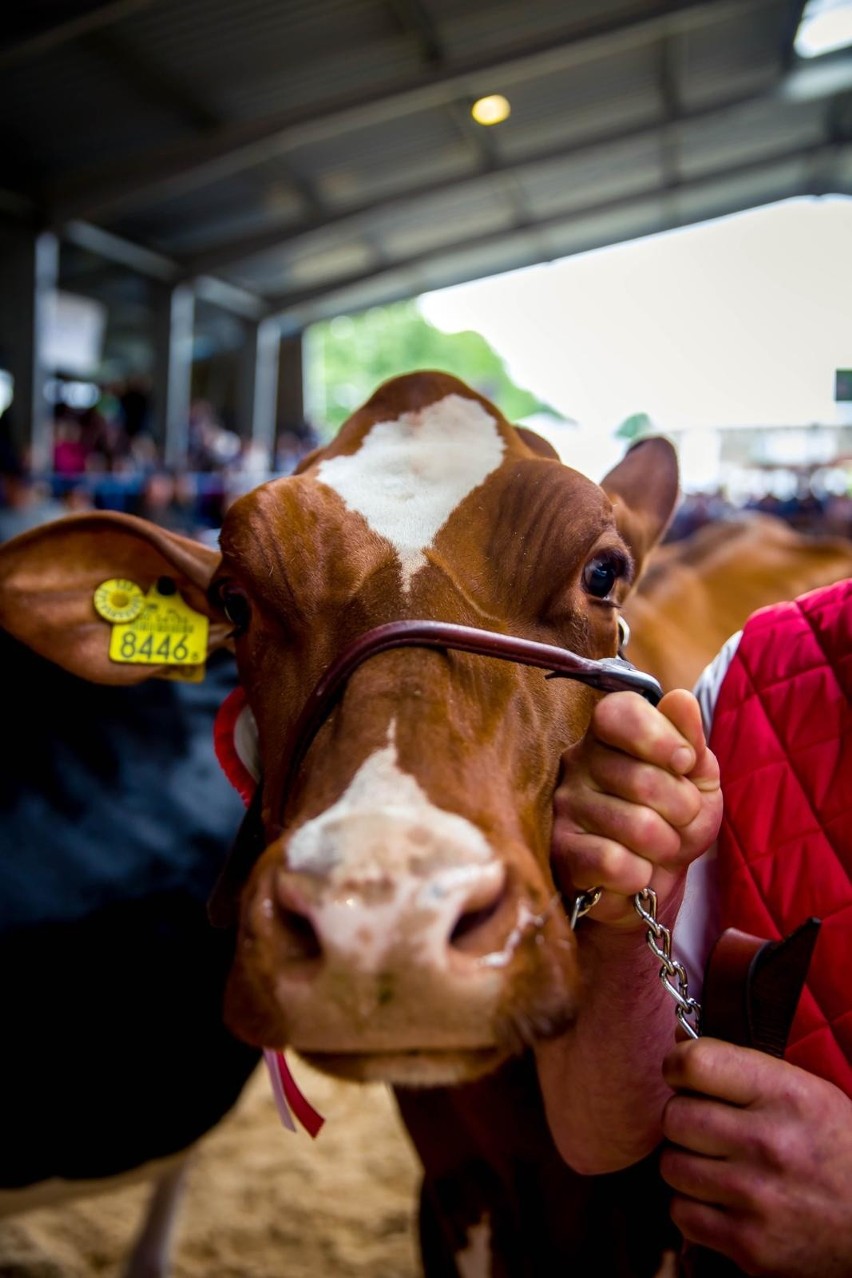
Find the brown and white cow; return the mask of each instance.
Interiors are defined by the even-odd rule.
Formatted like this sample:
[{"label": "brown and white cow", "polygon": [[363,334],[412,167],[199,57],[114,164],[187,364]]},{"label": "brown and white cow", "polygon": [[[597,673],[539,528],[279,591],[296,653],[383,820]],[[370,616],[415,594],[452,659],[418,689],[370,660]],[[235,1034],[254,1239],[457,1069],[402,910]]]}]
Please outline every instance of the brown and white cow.
[{"label": "brown and white cow", "polygon": [[0,623],[40,654],[93,681],[126,684],[163,671],[109,659],[110,624],[93,609],[93,593],[106,578],[130,579],[144,590],[167,576],[191,607],[210,616],[210,648],[232,645],[257,730],[262,773],[260,854],[241,893],[237,950],[227,1001],[227,1022],[251,1044],[296,1048],[322,1069],[352,1079],[382,1079],[396,1085],[404,1118],[428,1167],[423,1213],[424,1263],[431,1274],[515,1274],[587,1272],[592,1259],[607,1272],[653,1273],[660,1243],[642,1204],[650,1179],[643,1170],[584,1181],[565,1168],[550,1141],[526,1047],[569,1026],[581,996],[575,942],[548,866],[552,799],[563,750],[583,732],[598,692],[573,679],[549,678],[547,669],[446,646],[383,647],[353,667],[327,702],[316,691],[318,682],[368,631],[404,620],[447,623],[573,651],[582,662],[615,657],[620,606],[671,514],[678,492],[675,453],[663,439],[642,442],[598,485],[564,465],[466,386],[443,373],[418,373],[388,381],[296,475],[261,486],[230,508],[221,533],[222,554],[127,515],[85,515],[45,526],[0,549]]},{"label": "brown and white cow", "polygon": [[664,688],[692,687],[706,664],[755,609],[798,595],[852,575],[852,542],[843,537],[800,533],[776,516],[755,513],[705,526],[686,539],[657,547],[623,611],[632,635],[628,650],[631,661],[656,676]]}]

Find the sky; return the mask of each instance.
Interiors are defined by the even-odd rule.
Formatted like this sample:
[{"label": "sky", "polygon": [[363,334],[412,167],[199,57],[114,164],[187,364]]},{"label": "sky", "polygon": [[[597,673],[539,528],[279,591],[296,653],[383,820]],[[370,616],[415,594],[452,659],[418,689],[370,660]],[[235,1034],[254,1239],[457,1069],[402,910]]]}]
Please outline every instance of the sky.
[{"label": "sky", "polygon": [[583,435],[604,442],[627,416],[644,411],[662,432],[700,431],[720,425],[805,425],[850,420],[834,400],[834,370],[852,367],[852,198],[824,197],[794,200],[707,223],[424,295],[419,301],[426,318],[444,331],[478,330],[504,359],[514,380],[581,425]]}]

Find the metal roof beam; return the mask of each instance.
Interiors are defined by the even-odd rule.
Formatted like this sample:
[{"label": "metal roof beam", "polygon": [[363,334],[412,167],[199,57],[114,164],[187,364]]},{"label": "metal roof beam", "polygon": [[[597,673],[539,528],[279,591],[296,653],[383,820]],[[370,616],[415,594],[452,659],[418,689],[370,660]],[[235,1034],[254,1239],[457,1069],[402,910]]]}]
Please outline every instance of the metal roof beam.
[{"label": "metal roof beam", "polygon": [[81,43],[101,61],[116,71],[133,86],[141,98],[160,109],[164,107],[173,111],[177,117],[202,134],[210,132],[222,126],[222,120],[200,100],[188,91],[183,83],[176,78],[163,72],[145,58],[127,41],[111,30],[100,29],[84,34]]},{"label": "metal roof beam", "polygon": [[[801,147],[758,162],[752,158],[691,179],[685,179],[589,205],[539,220],[532,229],[539,233],[565,228],[576,222],[617,210],[683,194],[693,194],[707,188],[713,189],[719,182],[734,177],[772,172],[799,161],[805,161],[813,174],[813,190],[810,183],[799,194],[824,194],[824,173],[838,157],[852,151],[852,136],[840,142],[815,148]],[[508,228],[469,237],[413,254],[390,265],[386,264],[314,287],[268,299],[268,313],[284,320],[289,312],[381,277],[412,270],[425,263],[517,238],[517,232]],[[758,206],[792,196],[788,187],[779,186],[775,194],[760,193],[750,200],[746,197],[724,213]],[[666,214],[653,233],[695,222],[694,215],[682,218],[674,211],[674,200],[666,202]],[[636,234],[645,235],[653,232],[643,229]],[[715,209],[708,217],[722,216]],[[545,255],[541,254],[532,260],[543,260]]]},{"label": "metal roof beam", "polygon": [[783,0],[666,0],[636,18],[594,20],[582,33],[543,40],[500,56],[478,56],[436,69],[425,67],[420,75],[379,84],[370,92],[349,93],[263,120],[223,127],[204,139],[196,139],[145,155],[137,155],[98,170],[78,173],[72,181],[48,193],[46,210],[54,225],[72,218],[89,219],[198,188],[261,163],[289,149],[469,95],[499,79],[505,85],[534,74],[545,75],[617,49],[627,48],[711,22],[725,20],[757,7],[778,7]]},{"label": "metal roof beam", "polygon": [[781,49],[782,62],[787,70],[793,65],[796,59],[794,44],[805,6],[807,0],[788,0],[784,31],[782,36]]},{"label": "metal roof beam", "polygon": [[424,62],[437,67],[445,63],[445,55],[442,42],[435,22],[420,0],[386,0],[387,7],[393,15],[404,34],[416,36]]},{"label": "metal roof beam", "polygon": [[8,6],[0,31],[0,67],[4,68],[40,55],[73,39],[115,23],[137,10],[151,4],[153,0],[77,0],[73,16],[68,16],[68,4],[50,0],[48,3]]},{"label": "metal roof beam", "polygon": [[197,297],[243,318],[251,320],[260,320],[266,316],[268,308],[265,302],[255,294],[212,276],[202,275],[193,281],[195,291]]},{"label": "metal roof beam", "polygon": [[168,257],[115,235],[100,228],[80,221],[72,221],[62,228],[62,239],[107,260],[144,276],[167,282],[175,282],[181,273],[177,263]]},{"label": "metal roof beam", "polygon": [[741,96],[719,105],[671,114],[650,123],[646,121],[633,127],[610,129],[577,143],[544,149],[537,152],[527,151],[522,160],[505,161],[493,158],[488,166],[439,181],[431,179],[391,196],[367,201],[328,213],[323,218],[305,218],[294,224],[273,227],[248,236],[237,237],[192,254],[179,255],[186,274],[226,270],[237,263],[283,245],[290,246],[299,241],[385,210],[392,213],[420,199],[479,184],[489,176],[518,175],[542,165],[594,155],[603,147],[657,140],[663,128],[670,137],[675,129],[697,123],[724,119],[742,108],[772,98],[762,92]]},{"label": "metal roof beam", "polygon": [[[135,273],[169,284],[182,282],[183,272],[175,261],[163,255],[86,223],[76,221],[65,225],[61,239]],[[195,292],[198,297],[244,318],[260,319],[268,309],[264,301],[255,294],[204,274],[200,274],[194,281]]]}]

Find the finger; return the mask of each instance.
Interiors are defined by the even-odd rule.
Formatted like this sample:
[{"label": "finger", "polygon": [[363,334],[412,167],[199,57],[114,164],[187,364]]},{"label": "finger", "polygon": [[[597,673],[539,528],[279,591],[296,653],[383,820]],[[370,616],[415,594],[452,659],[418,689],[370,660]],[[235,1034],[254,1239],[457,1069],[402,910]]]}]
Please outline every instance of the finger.
[{"label": "finger", "polygon": [[757,1102],[764,1093],[766,1072],[778,1064],[774,1059],[752,1049],[739,1047],[713,1038],[703,1037],[697,1040],[679,1043],[669,1052],[663,1063],[663,1072],[666,1083],[674,1090],[692,1092],[711,1097],[744,1108]]},{"label": "finger", "polygon": [[554,838],[554,861],[556,872],[564,891],[588,890],[597,886],[628,898],[643,889],[651,880],[653,866],[647,861],[631,852],[621,844],[593,833],[572,830],[561,834],[555,829]]},{"label": "finger", "polygon": [[740,1107],[694,1095],[675,1093],[666,1104],[662,1119],[662,1129],[665,1139],[686,1151],[712,1158],[730,1157],[742,1146],[747,1134],[744,1127],[749,1117]]},{"label": "finger", "polygon": [[601,792],[656,811],[665,821],[678,828],[689,826],[702,812],[703,795],[691,781],[660,766],[635,760],[620,752],[607,749],[593,752],[588,762],[588,774],[595,787]]},{"label": "finger", "polygon": [[693,694],[683,689],[675,689],[665,695],[657,707],[694,751],[695,761],[685,773],[700,790],[719,789],[719,770],[716,758],[707,745],[699,703]]},{"label": "finger", "polygon": [[[640,759],[679,774],[685,774],[695,766],[697,755],[696,748],[664,711],[665,696],[657,709],[635,692],[615,692],[601,699],[594,708],[591,725],[591,732],[599,741],[636,759]],[[675,696],[676,713],[682,699]]]},{"label": "finger", "polygon": [[739,1207],[747,1200],[748,1191],[742,1169],[737,1165],[725,1159],[707,1157],[685,1151],[676,1146],[665,1146],[660,1155],[660,1174],[667,1185],[676,1192],[697,1201],[724,1207]]},{"label": "finger", "polygon": [[700,706],[695,696],[687,690],[678,688],[667,692],[658,704],[657,709],[692,747],[697,756],[706,748],[706,742]]},{"label": "finger", "polygon": [[585,791],[580,802],[570,805],[557,805],[552,840],[554,853],[564,852],[581,857],[585,855],[583,845],[577,840],[587,835],[621,846],[627,853],[664,866],[678,866],[681,841],[679,833],[657,811],[611,795],[602,795],[592,791]]},{"label": "finger", "polygon": [[670,1204],[671,1219],[686,1240],[694,1245],[707,1247],[735,1261],[745,1255],[741,1238],[743,1223],[739,1216],[722,1208],[675,1193]]}]

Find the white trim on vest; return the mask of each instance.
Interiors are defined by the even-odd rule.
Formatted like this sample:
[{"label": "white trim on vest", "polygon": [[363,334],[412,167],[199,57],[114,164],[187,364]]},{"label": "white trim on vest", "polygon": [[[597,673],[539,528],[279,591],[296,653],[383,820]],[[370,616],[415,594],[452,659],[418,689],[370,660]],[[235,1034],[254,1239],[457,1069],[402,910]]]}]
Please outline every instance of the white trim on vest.
[{"label": "white trim on vest", "polygon": [[[688,868],[684,898],[673,932],[673,953],[686,967],[690,995],[701,1001],[703,977],[710,951],[720,932],[719,892],[716,873],[717,861],[717,848],[715,843]],[[709,736],[720,690],[737,649],[742,635],[741,630],[728,639],[717,655],[701,674],[694,688],[701,710],[705,733]]]}]

